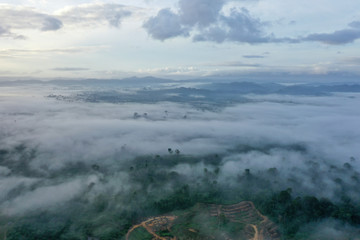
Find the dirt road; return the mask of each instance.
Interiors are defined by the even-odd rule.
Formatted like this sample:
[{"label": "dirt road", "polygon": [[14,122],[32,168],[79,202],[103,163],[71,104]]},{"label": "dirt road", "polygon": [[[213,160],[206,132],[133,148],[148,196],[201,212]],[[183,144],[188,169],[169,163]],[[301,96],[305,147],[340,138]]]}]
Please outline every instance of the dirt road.
[{"label": "dirt road", "polygon": [[[152,227],[159,225],[164,225],[164,227],[169,228],[174,220],[178,217],[174,216],[159,216],[161,217],[156,217],[150,218],[145,221],[144,221],[139,224],[133,226],[128,232],[126,236],[126,240],[128,240],[131,233],[132,232],[137,228],[139,227],[143,227],[153,236],[155,240],[169,240],[166,238],[162,237],[158,235],[153,231]],[[164,222],[165,220],[165,224]]]}]

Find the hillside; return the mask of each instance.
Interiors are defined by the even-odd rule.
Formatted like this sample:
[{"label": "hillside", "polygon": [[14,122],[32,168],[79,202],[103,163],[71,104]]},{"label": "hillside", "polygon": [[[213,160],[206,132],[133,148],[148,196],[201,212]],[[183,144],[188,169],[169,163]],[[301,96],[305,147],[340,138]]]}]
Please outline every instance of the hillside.
[{"label": "hillside", "polygon": [[265,239],[274,240],[280,240],[280,234],[277,226],[266,217],[261,214],[255,207],[253,203],[248,201],[243,201],[237,204],[229,205],[203,204],[198,204],[192,208],[179,212],[172,213],[171,215],[167,215],[152,217],[130,228],[126,236],[126,240],[154,239],[158,240],[193,239],[225,239],[230,240],[234,239],[255,240],[261,240]]}]

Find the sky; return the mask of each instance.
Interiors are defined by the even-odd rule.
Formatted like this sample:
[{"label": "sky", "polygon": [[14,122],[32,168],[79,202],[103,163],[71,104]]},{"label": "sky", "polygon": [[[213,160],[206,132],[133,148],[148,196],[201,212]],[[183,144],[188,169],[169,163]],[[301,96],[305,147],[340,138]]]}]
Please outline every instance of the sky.
[{"label": "sky", "polygon": [[340,74],[356,76],[360,75],[360,8],[358,2],[353,0],[304,0],[300,1],[290,0],[140,0],[123,1],[105,0],[101,1],[81,0],[2,0],[0,4],[0,78],[99,78],[120,78],[132,76],[152,76],[174,78],[182,78],[266,73],[307,74],[323,75]]}]

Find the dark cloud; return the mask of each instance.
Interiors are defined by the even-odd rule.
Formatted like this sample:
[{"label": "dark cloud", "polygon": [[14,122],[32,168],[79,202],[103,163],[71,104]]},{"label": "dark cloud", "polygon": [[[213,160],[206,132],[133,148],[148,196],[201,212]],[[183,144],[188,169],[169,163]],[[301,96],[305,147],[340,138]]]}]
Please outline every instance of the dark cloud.
[{"label": "dark cloud", "polygon": [[201,32],[195,36],[194,41],[213,41],[217,42],[230,41],[248,43],[256,43],[271,42],[271,37],[267,36],[262,32],[262,27],[267,24],[259,19],[253,18],[245,8],[244,8],[239,11],[233,9],[229,16],[220,16],[219,19],[218,26],[212,27]]},{"label": "dark cloud", "polygon": [[179,36],[186,36],[190,37],[190,32],[195,33],[192,35],[194,41],[208,41],[220,43],[228,41],[253,44],[271,42],[292,42],[293,40],[288,38],[278,39],[271,34],[265,33],[263,28],[268,25],[268,23],[251,16],[248,10],[244,8],[240,9],[231,9],[229,14],[225,15],[221,10],[227,1],[223,0],[179,0],[179,13],[172,12],[168,9],[162,9],[157,16],[151,18],[145,22],[144,27],[147,31],[149,35],[156,39],[163,40]]},{"label": "dark cloud", "polygon": [[[225,0],[179,0],[179,6],[178,13],[174,13],[168,9],[162,9],[157,16],[151,18],[145,22],[144,27],[150,36],[161,41],[174,37],[181,36],[193,37],[193,41],[207,41],[219,43],[228,41],[233,42],[254,44],[263,43],[299,43],[307,41],[317,41],[322,43],[335,45],[351,43],[360,38],[360,21],[355,21],[349,24],[350,29],[345,29],[329,33],[317,33],[311,34],[305,37],[295,37],[297,38],[286,37],[278,38],[272,33],[267,33],[264,28],[270,24],[252,16],[248,10],[244,8],[240,9],[231,9],[229,14],[226,14],[221,11],[227,1]],[[290,26],[297,23],[294,21],[290,21]]]},{"label": "dark cloud", "polygon": [[207,26],[217,21],[221,10],[225,2],[224,0],[179,0],[180,12],[180,17],[182,24],[192,26],[196,25],[203,26]]},{"label": "dark cloud", "polygon": [[2,27],[0,24],[0,37],[6,37],[16,39],[25,39],[25,37],[21,35],[13,34],[15,33],[10,32],[9,28]]},{"label": "dark cloud", "polygon": [[346,29],[342,30],[339,30],[332,33],[328,33],[312,34],[309,35],[302,40],[306,41],[316,41],[332,45],[339,45],[344,44],[351,43],[360,38],[360,30],[358,29]]},{"label": "dark cloud", "polygon": [[218,26],[215,26],[211,27],[194,36],[193,40],[196,41],[210,41],[220,43],[224,42],[226,40],[227,32],[222,28]]},{"label": "dark cloud", "polygon": [[0,26],[0,36],[5,34],[9,32],[4,28]]},{"label": "dark cloud", "polygon": [[180,17],[169,9],[161,9],[156,17],[152,17],[143,24],[143,27],[147,30],[151,37],[152,37],[159,40],[163,40],[179,36],[188,36],[189,33],[188,33],[187,29],[182,26],[180,21]]},{"label": "dark cloud", "polygon": [[360,29],[360,21],[354,21],[350,23],[349,26],[353,28],[357,28]]},{"label": "dark cloud", "polygon": [[241,57],[246,58],[265,58],[265,56],[259,55],[244,55]]},{"label": "dark cloud", "polygon": [[52,31],[60,29],[63,25],[61,21],[53,17],[48,17],[44,19],[43,26],[41,29],[43,31]]},{"label": "dark cloud", "polygon": [[244,7],[241,12],[233,10],[229,17],[222,17],[223,20],[229,28],[228,37],[231,41],[248,42],[252,43],[255,42],[260,42],[269,41],[268,37],[264,37],[263,33],[262,28],[266,24],[259,19],[253,18]]},{"label": "dark cloud", "polygon": [[360,64],[360,57],[350,57],[352,58],[348,58],[343,61],[344,62],[354,64],[358,64],[356,65]]},{"label": "dark cloud", "polygon": [[351,43],[360,38],[360,21],[354,21],[350,23],[347,25],[351,28],[334,31],[333,33],[319,33],[311,34],[301,40],[306,41],[316,41],[332,45],[338,45]]}]

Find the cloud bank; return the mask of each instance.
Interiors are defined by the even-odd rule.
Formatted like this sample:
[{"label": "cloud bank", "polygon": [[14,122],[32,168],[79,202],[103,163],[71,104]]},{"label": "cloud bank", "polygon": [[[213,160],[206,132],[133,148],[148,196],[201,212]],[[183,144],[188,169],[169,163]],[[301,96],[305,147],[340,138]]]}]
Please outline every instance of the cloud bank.
[{"label": "cloud bank", "polygon": [[[302,182],[296,182],[296,193],[305,192],[319,197],[336,198],[338,188],[333,182],[337,175],[325,172],[333,166],[341,166],[352,158],[357,159],[360,155],[360,133],[357,127],[360,114],[358,107],[360,97],[349,98],[345,95],[314,97],[279,96],[275,95],[263,96],[249,96],[253,101],[214,111],[206,111],[192,107],[186,104],[168,103],[146,104],[130,103],[118,104],[100,103],[64,102],[42,97],[55,91],[59,94],[69,94],[80,91],[78,87],[72,89],[65,86],[52,88],[37,86],[32,90],[30,86],[25,89],[26,96],[19,87],[7,87],[7,95],[0,95],[1,121],[0,132],[2,149],[17,149],[0,169],[0,176],[9,182],[7,190],[3,189],[5,195],[20,186],[42,186],[38,191],[50,196],[59,183],[63,177],[69,175],[65,184],[59,186],[60,190],[71,185],[68,181],[75,181],[77,187],[63,198],[70,199],[76,196],[75,192],[85,191],[89,183],[88,178],[92,176],[91,165],[96,164],[106,171],[112,172],[117,170],[113,166],[120,166],[133,157],[151,154],[167,154],[167,148],[179,149],[183,154],[199,155],[210,154],[224,154],[228,157],[223,159],[223,174],[220,180],[228,183],[234,181],[246,167],[255,171],[265,171],[270,168],[276,168],[282,172],[280,182],[287,183],[289,179],[302,179]],[[0,208],[6,209],[13,205],[15,210],[21,205],[24,212],[26,207],[44,206],[36,201],[33,192],[27,197],[14,196],[0,204]],[[228,153],[230,149],[235,149],[239,146],[252,146],[252,151]],[[190,176],[197,176],[193,171],[200,171],[204,168],[200,165],[182,173]],[[315,178],[311,173],[317,161],[321,167],[319,171],[323,173]],[[350,163],[355,171],[359,171],[360,165],[356,160]],[[298,151],[290,146],[302,145],[306,152]],[[51,205],[57,203],[54,198],[49,197],[46,202]],[[341,181],[350,183],[352,175],[350,174]],[[319,184],[323,186],[323,191],[317,191]],[[275,146],[265,151],[268,146]],[[75,169],[86,169],[82,172]],[[21,159],[31,159],[26,162]],[[176,171],[182,171],[180,166]],[[52,176],[57,176],[53,182]],[[10,171],[7,166],[12,166]]]},{"label": "cloud bank", "polygon": [[[100,92],[105,99],[115,92],[130,97],[140,91],[163,91],[177,98],[168,82],[150,85],[144,90],[144,82],[130,84],[141,80],[134,78],[126,83],[93,81],[54,81],[50,83],[37,82],[22,84],[18,81],[1,85],[0,98],[0,189],[0,215],[4,222],[14,222],[9,229],[9,235],[22,234],[21,229],[31,227],[37,231],[31,234],[39,236],[58,233],[55,229],[65,229],[61,224],[70,223],[63,238],[69,240],[72,232],[80,238],[110,236],[113,230],[121,228],[123,237],[130,224],[144,217],[158,214],[156,204],[162,201],[170,201],[185,184],[193,197],[217,191],[223,200],[241,201],[256,193],[270,200],[272,194],[292,187],[292,196],[296,202],[296,197],[314,196],[323,202],[330,201],[340,206],[344,200],[351,204],[359,202],[358,187],[360,180],[360,131],[357,126],[360,120],[360,95],[356,93],[340,93],[322,96],[268,95],[246,95],[247,100],[234,104],[229,103],[219,107],[199,94],[192,96],[202,104],[194,106],[187,102],[176,101],[172,102],[140,103],[142,99],[119,103],[79,100],[67,97],[90,91]],[[314,230],[314,225],[303,225],[298,234],[311,233],[306,239],[318,239],[322,236],[336,236],[338,240],[345,236],[357,236],[357,229],[325,217]],[[83,232],[84,223],[92,223],[92,232]],[[192,88],[178,88],[183,90]]]}]

